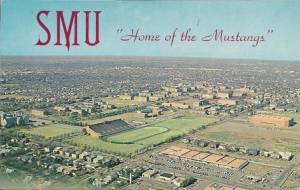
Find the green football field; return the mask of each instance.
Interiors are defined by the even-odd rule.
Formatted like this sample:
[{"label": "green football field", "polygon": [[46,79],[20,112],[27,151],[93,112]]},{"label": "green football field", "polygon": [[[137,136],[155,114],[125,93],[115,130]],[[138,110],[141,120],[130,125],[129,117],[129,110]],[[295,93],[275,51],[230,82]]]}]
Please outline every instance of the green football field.
[{"label": "green football field", "polygon": [[107,141],[121,143],[133,143],[140,140],[148,138],[152,136],[160,134],[167,131],[168,130],[167,128],[157,127],[143,127],[145,128],[141,128],[137,129],[111,136],[107,138]]}]

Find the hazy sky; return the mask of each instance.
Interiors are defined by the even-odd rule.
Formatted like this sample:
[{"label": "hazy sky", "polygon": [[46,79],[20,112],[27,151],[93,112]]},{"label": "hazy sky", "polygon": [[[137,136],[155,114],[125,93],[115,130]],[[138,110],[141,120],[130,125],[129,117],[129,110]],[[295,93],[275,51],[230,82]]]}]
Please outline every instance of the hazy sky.
[{"label": "hazy sky", "polygon": [[[174,56],[197,57],[266,59],[279,60],[300,60],[300,1],[290,1],[286,0],[278,1],[234,1],[230,0],[218,1],[192,1],[188,2],[172,1],[149,1],[145,2],[139,1],[89,1],[82,1],[6,0],[2,0],[1,9],[0,50],[0,55],[125,55],[148,56]],[[71,47],[69,52],[65,46],[54,46],[56,39],[56,10],[64,10],[67,23],[71,9],[81,11],[79,15],[79,40],[80,46]],[[94,47],[89,47],[84,44],[84,10],[102,10],[100,22],[101,43]],[[257,47],[252,47],[253,42],[242,43],[238,42],[204,42],[200,40],[203,36],[212,34],[217,29],[223,29],[225,34],[233,35],[239,32],[243,35],[264,35],[265,41],[260,43]],[[131,29],[138,29],[145,34],[161,34],[161,42],[126,42],[119,40],[122,35],[129,34]],[[40,37],[45,40],[45,33],[36,22],[36,15],[41,10],[50,10],[49,17],[43,16],[42,19],[52,32],[51,44],[42,47],[34,45]],[[197,42],[179,42],[180,33],[187,29],[191,28],[193,34],[197,35]],[[164,36],[172,33],[175,28],[179,28],[173,46],[164,41]],[[123,28],[123,33],[117,33],[117,28]],[[273,29],[273,33],[267,34],[268,29]],[[91,24],[95,23],[91,19]]]}]

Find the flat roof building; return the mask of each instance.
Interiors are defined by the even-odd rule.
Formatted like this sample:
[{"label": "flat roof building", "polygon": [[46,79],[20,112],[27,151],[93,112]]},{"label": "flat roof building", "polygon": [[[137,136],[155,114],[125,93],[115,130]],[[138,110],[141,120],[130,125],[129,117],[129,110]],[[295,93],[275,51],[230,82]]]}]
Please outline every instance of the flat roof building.
[{"label": "flat roof building", "polygon": [[237,158],[226,156],[225,157],[221,159],[217,162],[219,165],[223,165],[226,166],[227,165],[231,162]]},{"label": "flat roof building", "polygon": [[248,160],[242,159],[236,159],[234,160],[227,165],[228,166],[232,168],[238,169],[242,169],[243,168],[249,163]]},{"label": "flat roof building", "polygon": [[192,160],[202,161],[202,160],[212,154],[204,152],[202,152],[198,154],[193,157],[192,156]]},{"label": "flat roof building", "polygon": [[181,154],[181,158],[192,159],[192,157],[193,157],[201,152],[197,151],[192,151],[194,150],[190,151],[182,155]]},{"label": "flat roof building", "polygon": [[175,146],[171,146],[159,152],[160,155],[165,155],[171,157],[180,158],[178,157],[188,160],[192,160],[215,165],[222,167],[225,167],[235,169],[241,169],[247,165],[248,164],[248,160],[242,159],[237,158],[223,155],[206,152],[197,151],[188,149]]},{"label": "flat roof building", "polygon": [[224,157],[223,155],[213,154],[211,154],[211,155],[203,159],[203,161],[210,163],[214,163],[215,164],[216,163]]}]

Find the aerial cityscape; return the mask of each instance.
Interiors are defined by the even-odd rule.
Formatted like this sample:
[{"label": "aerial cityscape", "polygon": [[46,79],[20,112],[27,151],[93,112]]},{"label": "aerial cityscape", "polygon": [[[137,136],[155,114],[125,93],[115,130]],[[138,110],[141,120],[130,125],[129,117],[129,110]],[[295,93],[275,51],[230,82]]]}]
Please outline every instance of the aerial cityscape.
[{"label": "aerial cityscape", "polygon": [[175,189],[204,190],[300,190],[300,63],[295,61],[277,61],[234,59],[182,58],[178,57],[58,56],[0,56],[0,189],[88,189],[162,190]]}]

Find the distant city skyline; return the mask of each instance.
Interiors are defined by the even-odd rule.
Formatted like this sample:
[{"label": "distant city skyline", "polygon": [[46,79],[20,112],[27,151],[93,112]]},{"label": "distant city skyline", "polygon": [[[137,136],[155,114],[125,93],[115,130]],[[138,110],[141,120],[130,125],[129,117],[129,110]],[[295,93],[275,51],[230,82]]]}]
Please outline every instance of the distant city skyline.
[{"label": "distant city skyline", "polygon": [[[31,0],[27,1],[17,0],[2,0],[1,5],[0,46],[0,55],[31,55],[35,56],[42,55],[57,55],[128,56],[148,56],[181,57],[215,58],[238,59],[279,60],[300,61],[300,35],[296,35],[300,28],[300,1],[285,1],[275,0],[271,3],[267,1],[220,1],[216,2],[206,1],[190,1],[186,2],[172,1],[151,1],[147,2],[137,1],[106,1],[102,2],[98,1],[71,1],[43,1]],[[66,22],[68,23],[71,11],[76,10],[81,11],[78,22],[79,29],[78,33],[80,42],[84,41],[84,31],[82,26],[84,25],[83,11],[88,10],[92,11],[96,10],[101,11],[100,22],[100,44],[94,47],[81,45],[76,47],[71,46],[69,52],[65,46],[54,46],[56,35],[56,22],[55,13],[58,9],[65,11]],[[182,42],[178,41],[181,32],[185,31],[187,28],[191,28],[191,34],[196,34],[198,38],[212,34],[216,29],[223,30],[225,34],[234,35],[238,32],[242,35],[264,35],[264,41],[259,43],[256,47],[252,47],[253,43],[230,42],[226,43],[196,41],[198,42]],[[120,40],[121,36],[130,33],[131,29],[138,29],[145,34],[161,34],[161,40],[166,34],[170,34],[178,27],[176,39],[172,47],[162,40],[158,42],[127,42]],[[42,19],[53,33],[49,46],[35,46],[39,38],[46,39],[45,32],[41,29],[36,20],[36,14],[42,10],[50,10],[48,18],[43,15]],[[120,34],[117,29],[124,29]],[[90,28],[93,35],[94,28]],[[273,31],[268,33],[268,29]]]}]

